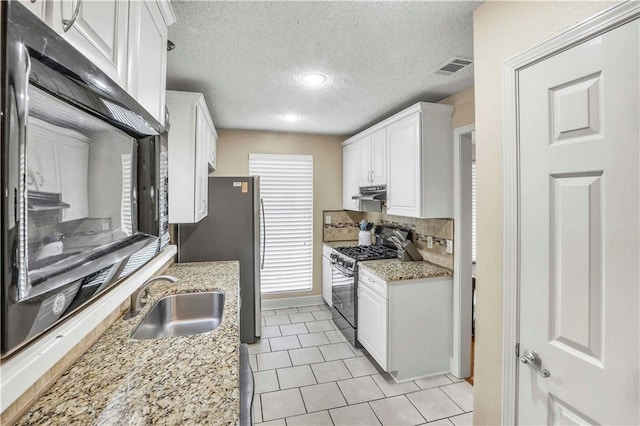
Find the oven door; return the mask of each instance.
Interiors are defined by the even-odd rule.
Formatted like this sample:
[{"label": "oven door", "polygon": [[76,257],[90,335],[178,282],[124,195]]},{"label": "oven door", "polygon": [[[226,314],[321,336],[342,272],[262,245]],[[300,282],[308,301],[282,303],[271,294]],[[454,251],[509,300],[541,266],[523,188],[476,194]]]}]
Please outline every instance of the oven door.
[{"label": "oven door", "polygon": [[356,287],[357,278],[355,272],[343,268],[334,261],[331,262],[332,298],[333,306],[348,323],[351,327],[356,328],[357,324],[356,311]]}]

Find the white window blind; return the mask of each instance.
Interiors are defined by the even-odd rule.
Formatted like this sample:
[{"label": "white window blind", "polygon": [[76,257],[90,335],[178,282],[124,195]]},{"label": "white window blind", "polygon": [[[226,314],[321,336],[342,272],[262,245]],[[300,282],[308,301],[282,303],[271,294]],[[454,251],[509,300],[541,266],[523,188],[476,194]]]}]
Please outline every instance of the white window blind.
[{"label": "white window blind", "polygon": [[264,207],[264,220],[261,224],[261,235],[265,235],[264,244],[261,244],[261,256],[264,256],[264,266],[261,272],[261,293],[267,293],[312,290],[312,257],[313,157],[308,155],[251,154],[249,156],[249,175],[260,176],[260,193]]},{"label": "white window blind", "polygon": [[476,172],[476,162],[475,159],[472,163],[472,261],[476,263],[476,214],[477,199],[477,195]]}]

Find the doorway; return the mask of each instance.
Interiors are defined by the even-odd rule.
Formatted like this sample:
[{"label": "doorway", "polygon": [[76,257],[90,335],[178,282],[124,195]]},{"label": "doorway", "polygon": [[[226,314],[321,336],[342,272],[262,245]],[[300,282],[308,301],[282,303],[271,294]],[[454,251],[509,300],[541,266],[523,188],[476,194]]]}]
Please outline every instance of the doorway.
[{"label": "doorway", "polygon": [[475,154],[475,124],[465,126],[454,129],[454,240],[456,245],[454,260],[454,293],[453,356],[451,360],[451,373],[458,378],[469,378],[472,385],[473,355],[473,320],[474,276],[475,268],[473,255],[474,247],[473,183]]}]

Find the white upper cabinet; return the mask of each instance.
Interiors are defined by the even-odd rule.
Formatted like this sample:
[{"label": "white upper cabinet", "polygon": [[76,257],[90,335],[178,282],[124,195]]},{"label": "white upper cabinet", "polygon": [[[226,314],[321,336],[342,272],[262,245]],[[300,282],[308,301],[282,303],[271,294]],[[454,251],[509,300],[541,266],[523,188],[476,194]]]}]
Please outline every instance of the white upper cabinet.
[{"label": "white upper cabinet", "polygon": [[20,4],[21,3],[42,20],[45,20],[46,7],[47,3],[45,0],[20,0]]},{"label": "white upper cabinet", "polygon": [[450,218],[453,213],[453,200],[452,117],[453,107],[448,105],[424,103],[419,103],[394,116],[395,120],[386,127],[387,135],[387,214],[419,218]]},{"label": "white upper cabinet", "polygon": [[379,129],[371,135],[371,166],[372,178],[371,185],[375,185],[378,186],[387,184],[387,134],[385,129]]},{"label": "white upper cabinet", "polygon": [[150,0],[146,1],[132,1],[130,5],[129,28],[129,56],[127,90],[133,97],[163,125],[165,120],[166,71],[167,59],[167,42],[168,26],[174,22],[169,14],[169,22],[165,21],[158,2]]},{"label": "white upper cabinet", "polygon": [[359,182],[360,146],[357,142],[343,147],[343,210],[359,210],[359,200],[352,200],[352,196],[358,194],[359,190]]},{"label": "white upper cabinet", "polygon": [[122,87],[126,89],[127,81],[128,36],[129,2],[113,0],[104,1],[70,0],[55,0],[48,6],[52,8],[50,25],[65,39]]},{"label": "white upper cabinet", "polygon": [[169,147],[168,151],[169,159],[169,223],[196,223],[208,215],[208,171],[211,154],[212,141],[217,135],[202,93],[167,91],[166,100],[170,118]]},{"label": "white upper cabinet", "polygon": [[360,187],[385,185],[387,183],[386,178],[387,169],[386,158],[386,152],[387,148],[386,139],[386,130],[382,128],[352,143],[359,145],[360,157],[358,181]]}]

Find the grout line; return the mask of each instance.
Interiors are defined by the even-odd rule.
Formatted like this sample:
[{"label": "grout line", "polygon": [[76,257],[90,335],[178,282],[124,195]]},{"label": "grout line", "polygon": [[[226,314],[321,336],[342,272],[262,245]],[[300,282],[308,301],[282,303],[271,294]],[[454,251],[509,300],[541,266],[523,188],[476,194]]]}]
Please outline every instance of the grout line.
[{"label": "grout line", "polygon": [[448,386],[449,385],[444,385],[437,388],[452,401],[456,406],[461,409],[464,414],[465,412],[465,411],[454,399],[441,389],[440,388],[444,386]]}]

